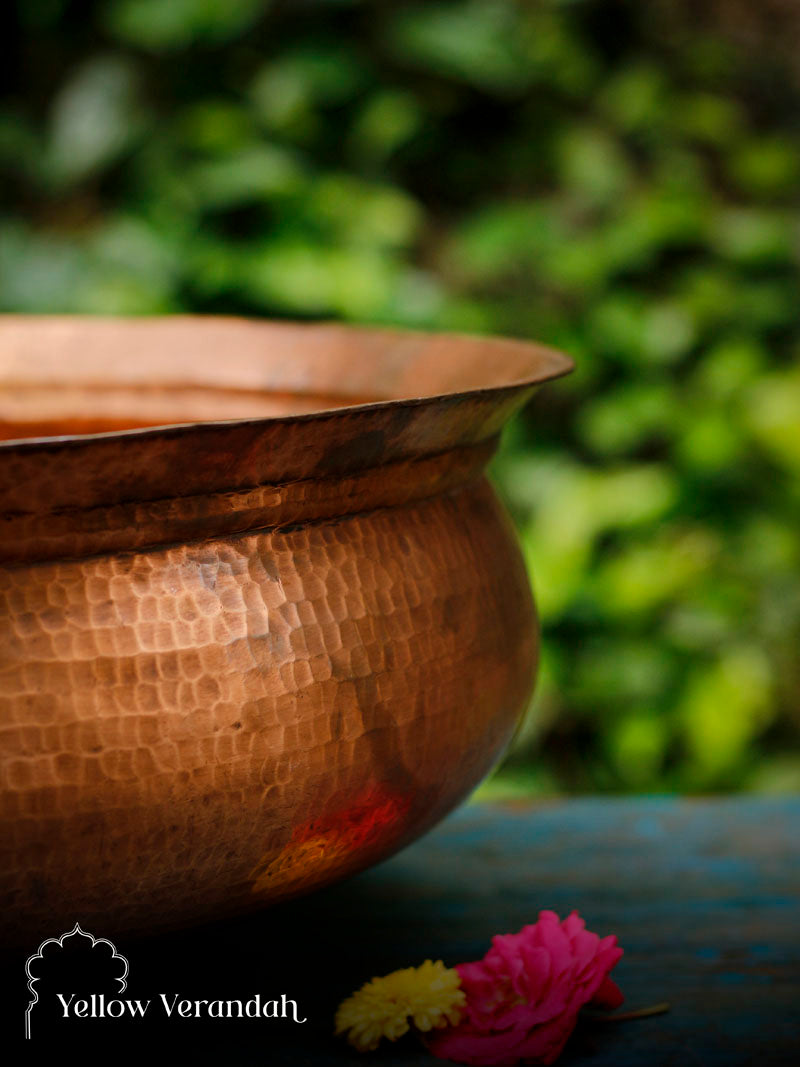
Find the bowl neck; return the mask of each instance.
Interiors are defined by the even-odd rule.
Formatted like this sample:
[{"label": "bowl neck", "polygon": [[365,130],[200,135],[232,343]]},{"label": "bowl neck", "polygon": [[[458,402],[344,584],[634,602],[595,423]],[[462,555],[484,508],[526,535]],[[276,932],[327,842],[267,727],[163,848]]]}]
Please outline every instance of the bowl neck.
[{"label": "bowl neck", "polygon": [[338,520],[352,514],[398,506],[456,490],[480,477],[498,444],[497,435],[486,440],[433,454],[397,459],[356,471],[261,484],[235,489],[136,501],[123,501],[86,507],[62,508],[6,513],[0,526],[0,563],[24,563],[134,551],[267,529],[293,529],[313,523]]}]

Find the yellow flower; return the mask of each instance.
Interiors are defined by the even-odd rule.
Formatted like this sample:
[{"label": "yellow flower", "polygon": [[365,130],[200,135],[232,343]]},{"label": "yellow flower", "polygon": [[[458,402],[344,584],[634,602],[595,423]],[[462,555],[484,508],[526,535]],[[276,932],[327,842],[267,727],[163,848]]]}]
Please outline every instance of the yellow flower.
[{"label": "yellow flower", "polygon": [[347,1033],[348,1042],[360,1051],[372,1051],[377,1047],[381,1038],[386,1037],[393,1042],[409,1030],[409,1020],[421,1031],[457,1024],[460,1020],[466,1000],[457,971],[444,967],[442,961],[433,962],[426,960],[421,966],[398,970],[384,977],[374,978],[345,1000],[338,1008],[335,1021],[337,1035]]}]

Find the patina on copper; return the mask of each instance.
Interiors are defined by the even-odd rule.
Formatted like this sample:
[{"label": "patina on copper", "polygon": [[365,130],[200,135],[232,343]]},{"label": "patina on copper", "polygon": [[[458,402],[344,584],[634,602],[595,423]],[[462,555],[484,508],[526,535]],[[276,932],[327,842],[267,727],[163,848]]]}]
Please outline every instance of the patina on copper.
[{"label": "patina on copper", "polygon": [[4,316],[0,321],[0,722],[2,765],[0,813],[0,912],[5,923],[32,943],[76,921],[101,933],[184,924],[244,910],[325,884],[379,860],[434,824],[474,786],[498,758],[531,691],[538,639],[529,585],[511,526],[482,472],[504,424],[541,382],[568,372],[572,362],[550,349],[517,341],[354,328],[185,317],[129,320]]}]

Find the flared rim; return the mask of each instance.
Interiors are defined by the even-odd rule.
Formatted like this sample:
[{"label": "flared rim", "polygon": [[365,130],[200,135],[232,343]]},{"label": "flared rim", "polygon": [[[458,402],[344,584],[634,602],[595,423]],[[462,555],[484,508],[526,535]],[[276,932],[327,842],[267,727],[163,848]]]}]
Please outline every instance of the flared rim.
[{"label": "flared rim", "polygon": [[[574,369],[574,361],[561,351],[532,341],[487,335],[425,331],[334,323],[314,323],[250,319],[229,316],[179,315],[128,317],[72,315],[16,315],[0,314],[0,388],[37,385],[64,386],[92,372],[91,360],[83,364],[82,341],[98,341],[120,346],[137,334],[142,343],[168,346],[177,342],[191,348],[190,332],[212,333],[220,347],[241,341],[243,331],[261,333],[265,342],[281,341],[281,348],[292,347],[301,356],[304,344],[320,348],[332,340],[354,342],[356,359],[405,350],[417,354],[430,350],[431,361],[447,348],[471,365],[469,386],[400,391],[408,395],[391,395],[349,400],[343,392],[335,404],[310,411],[229,418],[201,418],[169,420],[145,426],[89,432],[30,435],[0,439],[0,452],[66,448],[110,439],[184,435],[201,428],[272,423],[317,422],[396,407],[454,403],[462,399],[484,397],[531,388],[566,375]],[[240,379],[235,385],[226,384],[224,365],[219,374],[194,379],[200,389],[223,392],[231,388],[255,393],[259,391]],[[187,383],[179,378],[186,369],[185,361],[170,380],[169,373],[153,383],[166,391]],[[143,380],[121,378],[118,365],[102,384],[134,388]],[[484,362],[485,381],[475,380],[475,362]],[[163,367],[169,369],[177,353],[165,351]],[[68,366],[63,370],[57,367],[59,359]],[[306,390],[295,385],[300,397]],[[174,332],[185,337],[169,337]]]},{"label": "flared rim", "polygon": [[[480,475],[506,423],[540,384],[570,372],[573,361],[557,351],[525,341],[323,324],[268,323],[192,316],[155,319],[22,318],[0,316],[0,428],[8,439],[0,443],[0,562],[42,561],[176,543],[271,526],[319,521],[446,492]],[[36,411],[59,412],[58,404],[121,404],[131,394],[149,411],[148,426],[45,436],[8,437],[15,403],[27,412],[28,426],[36,425]],[[228,411],[244,402],[268,412],[278,396],[278,412],[242,418],[190,419],[185,414],[198,410]],[[335,405],[286,414],[279,411],[286,398],[294,405],[307,396],[335,398]],[[153,420],[166,398],[184,404],[180,421]]]}]

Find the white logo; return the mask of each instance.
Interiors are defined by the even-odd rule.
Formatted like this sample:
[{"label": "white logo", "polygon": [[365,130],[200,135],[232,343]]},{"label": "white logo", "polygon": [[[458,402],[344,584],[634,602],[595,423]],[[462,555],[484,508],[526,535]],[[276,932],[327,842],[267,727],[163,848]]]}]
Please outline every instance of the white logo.
[{"label": "white logo", "polygon": [[31,965],[35,960],[43,958],[43,950],[49,945],[56,944],[62,949],[64,940],[77,935],[90,939],[92,949],[99,945],[106,945],[112,949],[112,959],[120,959],[124,965],[123,975],[114,979],[120,983],[120,992],[124,992],[127,985],[126,981],[129,971],[128,960],[118,952],[112,942],[105,938],[96,938],[91,934],[81,928],[77,921],[73,929],[63,934],[58,938],[49,938],[41,943],[36,953],[30,956],[26,962],[26,972],[28,979],[28,988],[33,998],[29,1003],[25,1013],[25,1039],[31,1039],[30,1013],[33,1007],[38,1001],[38,994],[33,985],[39,978],[31,974]]}]

